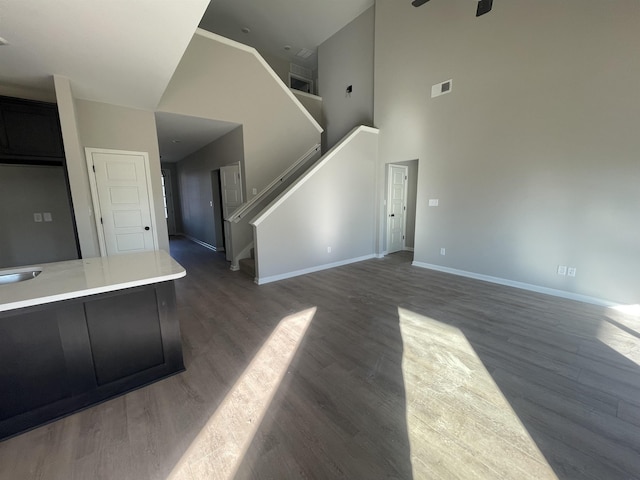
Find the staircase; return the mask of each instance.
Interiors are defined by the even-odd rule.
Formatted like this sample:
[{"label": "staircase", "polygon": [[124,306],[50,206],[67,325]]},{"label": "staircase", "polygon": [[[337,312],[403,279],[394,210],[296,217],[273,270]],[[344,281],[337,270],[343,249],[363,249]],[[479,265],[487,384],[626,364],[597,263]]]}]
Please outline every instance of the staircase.
[{"label": "staircase", "polygon": [[[240,163],[244,190],[250,200],[225,219],[226,247],[232,270],[245,270],[259,284],[368,257],[375,251],[376,238],[377,131],[368,127],[358,127],[320,160],[320,135],[323,129],[255,49],[198,28],[165,91],[156,111],[230,122],[242,125],[243,159]],[[252,197],[254,190],[261,193]]]}]

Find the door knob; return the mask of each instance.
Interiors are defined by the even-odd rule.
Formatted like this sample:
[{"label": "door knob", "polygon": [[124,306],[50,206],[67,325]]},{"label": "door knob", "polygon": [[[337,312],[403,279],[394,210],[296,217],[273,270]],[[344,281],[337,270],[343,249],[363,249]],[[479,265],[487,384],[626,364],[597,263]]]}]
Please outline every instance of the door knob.
[{"label": "door knob", "polygon": [[145,226],[144,228],[146,231],[150,230],[150,227],[149,226]]},{"label": "door knob", "polygon": [[391,214],[388,216],[392,217],[395,217],[395,214]]}]

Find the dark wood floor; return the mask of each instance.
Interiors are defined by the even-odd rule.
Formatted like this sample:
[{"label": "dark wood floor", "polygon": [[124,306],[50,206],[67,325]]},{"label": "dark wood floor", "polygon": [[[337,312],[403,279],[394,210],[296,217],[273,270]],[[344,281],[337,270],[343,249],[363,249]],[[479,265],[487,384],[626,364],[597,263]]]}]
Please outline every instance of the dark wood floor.
[{"label": "dark wood floor", "polygon": [[172,240],[172,255],[187,268],[188,276],[176,283],[187,371],[183,373],[14,438],[0,443],[0,479],[335,479],[538,479],[542,478],[616,480],[640,479],[640,317],[636,314],[569,301],[412,267],[410,254],[402,253],[262,286],[240,272],[230,272],[224,258],[184,239]]}]

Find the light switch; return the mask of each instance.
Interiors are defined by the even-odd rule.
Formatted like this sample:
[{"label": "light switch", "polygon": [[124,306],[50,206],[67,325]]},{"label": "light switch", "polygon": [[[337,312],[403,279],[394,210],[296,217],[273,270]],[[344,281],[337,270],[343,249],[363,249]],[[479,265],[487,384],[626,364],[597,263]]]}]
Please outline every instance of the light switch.
[{"label": "light switch", "polygon": [[33,214],[34,222],[41,222],[43,221],[42,214],[40,213],[35,213]]},{"label": "light switch", "polygon": [[252,190],[252,194],[255,195],[257,195],[257,188],[253,188]]},{"label": "light switch", "polygon": [[49,212],[44,212],[43,215],[44,221],[47,222],[52,222],[52,214]]},{"label": "light switch", "polygon": [[434,207],[439,205],[439,199],[429,199],[429,203],[428,203],[430,207]]}]

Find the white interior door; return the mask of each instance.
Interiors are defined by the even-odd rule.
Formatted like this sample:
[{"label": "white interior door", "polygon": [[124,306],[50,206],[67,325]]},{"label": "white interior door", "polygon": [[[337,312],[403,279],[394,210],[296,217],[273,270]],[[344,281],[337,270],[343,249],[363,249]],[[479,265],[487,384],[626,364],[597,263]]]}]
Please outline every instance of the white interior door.
[{"label": "white interior door", "polygon": [[405,243],[406,213],[407,193],[408,166],[392,165],[388,165],[388,172],[387,218],[387,253],[393,253],[404,249]]},{"label": "white interior door", "polygon": [[158,244],[153,213],[153,201],[151,195],[148,154],[144,152],[129,152],[113,150],[92,149],[86,148],[91,187],[102,255],[112,255],[157,249]]},{"label": "white interior door", "polygon": [[221,186],[223,215],[226,220],[233,212],[235,210],[242,205],[243,201],[241,180],[240,165],[238,164],[228,166],[220,167],[220,176]]}]

